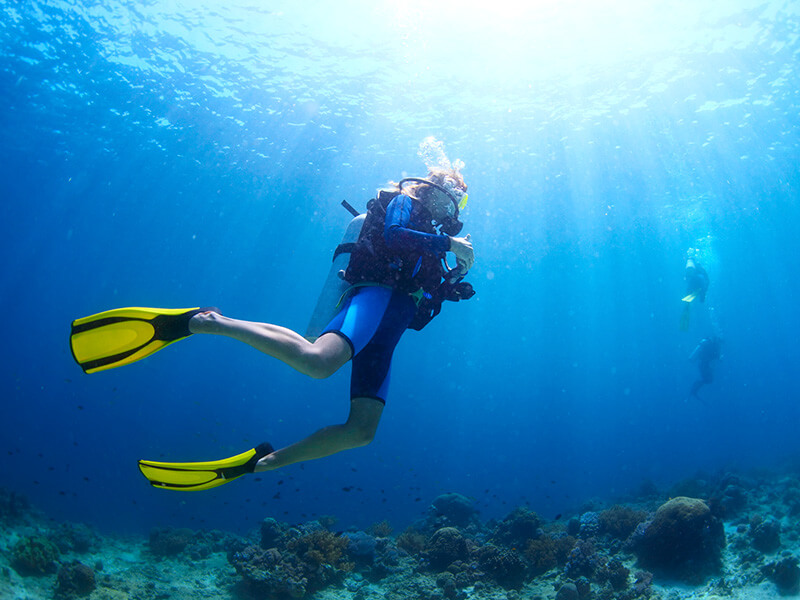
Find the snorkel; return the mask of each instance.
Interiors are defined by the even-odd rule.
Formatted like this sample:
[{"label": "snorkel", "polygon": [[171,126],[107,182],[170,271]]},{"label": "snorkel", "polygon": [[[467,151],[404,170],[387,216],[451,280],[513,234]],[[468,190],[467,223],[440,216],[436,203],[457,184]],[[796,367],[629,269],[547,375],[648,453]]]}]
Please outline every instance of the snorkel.
[{"label": "snorkel", "polygon": [[455,187],[451,190],[444,186],[434,182],[429,179],[414,177],[407,177],[400,180],[398,186],[401,191],[404,184],[409,182],[420,183],[435,188],[443,193],[451,200],[453,207],[452,215],[448,209],[448,215],[439,221],[440,230],[444,233],[450,236],[454,236],[458,235],[463,227],[463,223],[458,219],[460,211],[466,206],[468,200],[468,196],[465,192],[460,199],[456,196]]}]

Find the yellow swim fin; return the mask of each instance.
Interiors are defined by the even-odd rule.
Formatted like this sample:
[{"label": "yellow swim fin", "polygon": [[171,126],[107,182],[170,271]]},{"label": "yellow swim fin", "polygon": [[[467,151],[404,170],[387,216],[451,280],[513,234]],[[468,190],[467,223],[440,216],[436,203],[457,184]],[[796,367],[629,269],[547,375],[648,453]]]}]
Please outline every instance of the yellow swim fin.
[{"label": "yellow swim fin", "polygon": [[240,454],[227,458],[215,461],[187,463],[172,463],[143,460],[138,461],[139,468],[142,473],[154,487],[182,491],[197,491],[209,489],[220,486],[245,474],[254,472],[255,465],[259,459],[273,452],[273,447],[268,443],[263,443],[258,446]]},{"label": "yellow swim fin", "polygon": [[692,292],[684,297],[682,299],[683,302],[690,303],[694,301],[697,297],[697,293],[696,292]]},{"label": "yellow swim fin", "polygon": [[191,335],[188,324],[191,317],[198,313],[209,311],[220,312],[215,308],[168,309],[135,307],[129,307],[107,311],[75,320],[72,324],[70,339],[70,345],[74,359],[86,373],[92,373],[132,363],[146,357],[174,342]]}]

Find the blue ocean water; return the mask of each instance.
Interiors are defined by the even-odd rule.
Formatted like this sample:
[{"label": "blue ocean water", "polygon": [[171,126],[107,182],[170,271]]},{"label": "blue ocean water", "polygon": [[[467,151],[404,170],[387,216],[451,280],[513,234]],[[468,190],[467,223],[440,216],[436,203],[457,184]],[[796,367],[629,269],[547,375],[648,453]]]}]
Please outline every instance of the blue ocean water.
[{"label": "blue ocean water", "polygon": [[[2,270],[0,304],[6,323],[2,356],[1,485],[24,494],[53,516],[116,531],[140,531],[161,524],[246,530],[268,515],[291,522],[328,514],[360,527],[386,518],[400,528],[419,516],[439,493],[454,491],[475,497],[484,517],[501,516],[521,503],[549,518],[592,499],[621,497],[649,481],[663,488],[703,470],[797,468],[800,385],[796,381],[800,256],[797,251],[800,128],[800,6],[795,2],[530,3],[530,7],[422,2],[11,1],[0,0],[0,166]],[[205,460],[236,454],[266,439],[281,446],[347,416],[349,367],[326,381],[313,381],[233,340],[198,335],[130,367],[87,376],[72,362],[67,337],[72,319],[117,306],[220,306],[228,315],[304,329],[349,216],[339,205],[344,198],[359,209],[388,180],[426,172],[417,147],[429,135],[443,142],[450,159],[462,158],[471,201],[464,215],[478,258],[470,277],[479,294],[468,302],[449,305],[425,331],[407,333],[396,352],[390,396],[376,440],[366,448],[238,481],[206,493],[182,494],[152,489],[136,470],[136,459]],[[685,254],[694,247],[712,279],[706,304],[693,306],[690,331],[679,331]],[[700,340],[716,332],[725,340],[713,383],[690,398],[698,367],[687,358]]]}]

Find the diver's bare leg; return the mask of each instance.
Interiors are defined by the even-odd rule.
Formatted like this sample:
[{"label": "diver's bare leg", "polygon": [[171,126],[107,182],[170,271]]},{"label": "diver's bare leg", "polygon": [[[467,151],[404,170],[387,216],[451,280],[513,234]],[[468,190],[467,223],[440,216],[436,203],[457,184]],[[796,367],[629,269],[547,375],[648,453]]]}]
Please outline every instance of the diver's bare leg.
[{"label": "diver's bare leg", "polygon": [[189,323],[189,328],[192,333],[200,333],[222,335],[244,342],[262,352],[280,360],[300,372],[315,378],[325,378],[335,372],[350,359],[351,351],[349,344],[340,336],[335,334],[321,335],[314,343],[310,342],[297,333],[287,328],[271,324],[246,321],[229,318],[214,312],[204,312],[193,316]]},{"label": "diver's bare leg", "polygon": [[328,456],[338,452],[366,445],[373,440],[385,404],[373,398],[353,398],[351,402],[350,413],[346,423],[322,428],[308,437],[287,447],[275,451],[259,460],[255,468],[255,472],[274,470],[294,463],[316,459]]}]

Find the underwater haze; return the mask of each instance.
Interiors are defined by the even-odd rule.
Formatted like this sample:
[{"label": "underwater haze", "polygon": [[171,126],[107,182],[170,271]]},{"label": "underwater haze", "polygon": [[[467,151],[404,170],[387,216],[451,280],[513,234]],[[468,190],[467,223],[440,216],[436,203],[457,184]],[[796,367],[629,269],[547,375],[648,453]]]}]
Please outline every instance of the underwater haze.
[{"label": "underwater haze", "polygon": [[[106,0],[0,0],[0,188],[2,192],[0,301],[7,344],[2,351],[1,486],[25,495],[54,518],[86,522],[103,530],[141,532],[159,524],[247,531],[269,515],[290,523],[330,514],[360,528],[387,518],[398,530],[423,514],[437,494],[456,492],[475,498],[483,518],[497,517],[522,504],[551,519],[594,498],[619,499],[648,484],[663,489],[699,473],[800,467],[798,352],[800,137],[800,4],[792,1],[518,2],[310,2]],[[424,331],[406,333],[395,354],[389,399],[372,445],[190,495],[151,488],[138,471],[136,460],[209,460],[237,454],[265,440],[280,447],[348,416],[349,365],[328,380],[312,380],[241,343],[214,336],[194,336],[134,365],[86,376],[72,359],[68,341],[71,320],[110,308],[219,306],[226,315],[304,330],[350,216],[339,204],[345,199],[360,211],[387,181],[426,174],[419,144],[430,137],[443,143],[450,160],[462,159],[471,202],[462,216],[475,247],[474,299],[448,305]],[[705,303],[693,302],[689,330],[679,329],[689,248],[707,270],[711,281]],[[699,342],[715,334],[724,339],[713,382],[690,395],[699,367],[688,358]]]}]

